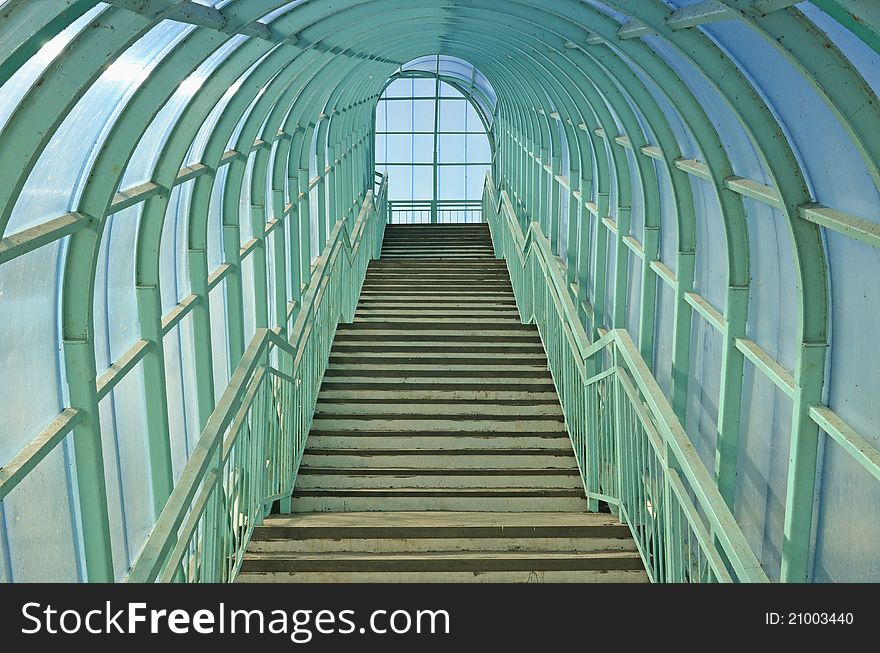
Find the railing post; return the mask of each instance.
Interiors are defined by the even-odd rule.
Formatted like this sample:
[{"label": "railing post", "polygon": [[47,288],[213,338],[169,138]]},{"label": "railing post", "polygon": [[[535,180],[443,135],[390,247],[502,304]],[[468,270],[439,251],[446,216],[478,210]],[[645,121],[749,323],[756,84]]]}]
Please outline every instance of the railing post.
[{"label": "railing post", "polygon": [[[582,394],[586,421],[589,426],[585,435],[585,456],[584,467],[587,472],[587,486],[588,492],[599,493],[599,442],[601,437],[600,420],[598,412],[598,387],[584,386]],[[588,497],[588,512],[595,512],[599,511],[598,499],[594,497]],[[587,379],[593,376],[587,372]],[[593,401],[589,401],[592,395]],[[593,410],[589,410],[592,404]]]},{"label": "railing post", "polygon": [[[614,471],[616,495],[620,503],[618,514],[619,521],[623,523],[630,520],[630,528],[634,526],[627,504],[628,494],[628,477],[626,464],[631,461],[627,455],[625,463],[624,449],[628,442],[623,433],[624,428],[622,414],[622,398],[623,392],[616,372],[609,383],[613,396],[612,400],[613,412],[614,435],[612,439],[615,449],[614,453],[615,459]],[[616,346],[613,345],[612,365],[619,366],[619,353]]]},{"label": "railing post", "polygon": [[680,550],[680,525],[677,519],[673,520],[673,494],[667,472],[664,476],[664,498],[663,513],[665,537],[663,541],[666,575],[665,582],[682,582]]}]

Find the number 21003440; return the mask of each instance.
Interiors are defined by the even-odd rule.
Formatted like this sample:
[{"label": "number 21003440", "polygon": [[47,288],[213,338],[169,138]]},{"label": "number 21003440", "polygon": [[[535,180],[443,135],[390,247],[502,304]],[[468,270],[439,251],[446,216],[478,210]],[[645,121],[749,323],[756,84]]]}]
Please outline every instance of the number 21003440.
[{"label": "number 21003440", "polygon": [[845,612],[836,613],[820,612],[789,612],[785,613],[775,612],[767,612],[765,615],[765,623],[768,625],[852,625],[854,621],[854,617],[853,613]]}]

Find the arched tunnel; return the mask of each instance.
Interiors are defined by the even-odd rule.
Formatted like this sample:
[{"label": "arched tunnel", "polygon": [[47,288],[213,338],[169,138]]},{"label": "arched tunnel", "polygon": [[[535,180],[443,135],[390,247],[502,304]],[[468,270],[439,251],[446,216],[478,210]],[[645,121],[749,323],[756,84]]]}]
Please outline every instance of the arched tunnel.
[{"label": "arched tunnel", "polygon": [[[467,489],[500,512],[565,510],[623,526],[640,574],[653,581],[880,582],[880,352],[875,343],[880,310],[880,6],[872,0],[186,0],[0,0],[0,581],[234,580],[259,566],[264,522],[335,510],[310,470],[329,445],[327,407],[335,387],[377,393],[357,405],[385,430],[421,420],[408,437],[468,416],[467,438],[557,425],[572,464],[543,495],[529,494],[524,474],[502,495],[498,485],[517,471],[473,473]],[[457,486],[426,494],[421,486],[404,493],[362,470],[345,478],[373,478],[370,495],[345,486],[347,510],[366,514],[394,490],[393,512],[470,511]],[[495,331],[540,344],[536,354],[467,354]],[[540,371],[554,407],[493,388]],[[382,339],[423,340],[445,328],[461,359],[423,345],[405,358]],[[386,316],[367,304],[408,280],[415,279]],[[498,574],[533,569],[509,554],[497,567]],[[484,296],[510,287],[510,303],[489,308]],[[591,554],[568,556],[574,573],[588,573]],[[533,477],[554,468],[553,457],[535,454]],[[398,369],[399,391],[369,384]],[[470,376],[480,375],[487,394],[468,399]],[[451,393],[429,412],[433,391]]]}]

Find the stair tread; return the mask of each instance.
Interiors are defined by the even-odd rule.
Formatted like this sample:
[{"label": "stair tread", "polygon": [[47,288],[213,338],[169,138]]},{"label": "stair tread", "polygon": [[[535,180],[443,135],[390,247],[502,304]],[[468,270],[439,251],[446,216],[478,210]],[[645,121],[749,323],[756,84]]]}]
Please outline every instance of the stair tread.
[{"label": "stair tread", "polygon": [[574,461],[573,451],[550,448],[498,449],[424,449],[420,448],[406,449],[380,449],[330,448],[322,447],[310,448],[306,447],[304,455],[319,456],[331,455],[346,456],[393,456],[397,455],[408,456],[461,456],[470,457],[483,455],[496,457],[529,456],[548,456],[568,458]]},{"label": "stair tread", "polygon": [[327,560],[344,561],[367,560],[399,561],[406,560],[458,560],[462,559],[485,560],[507,559],[512,560],[567,560],[606,559],[627,560],[640,559],[637,551],[604,550],[585,552],[548,551],[445,551],[412,553],[390,552],[359,552],[355,553],[339,552],[306,553],[282,551],[247,552],[245,558],[252,560],[293,559],[318,561]]},{"label": "stair tread", "polygon": [[538,476],[544,475],[561,476],[576,474],[577,470],[564,468],[544,469],[517,468],[513,470],[505,468],[480,468],[451,470],[443,468],[417,468],[381,467],[369,468],[323,467],[303,465],[299,470],[299,474],[367,475],[371,476],[392,475],[404,475],[408,476],[417,475],[474,476],[483,474],[488,475]]},{"label": "stair tread", "polygon": [[387,511],[383,513],[364,512],[329,513],[325,512],[291,514],[287,515],[277,514],[269,515],[262,524],[266,526],[295,526],[299,527],[358,526],[398,527],[405,526],[421,527],[434,526],[539,526],[577,525],[596,526],[619,525],[618,519],[606,513],[565,513],[523,512],[515,513],[448,511],[441,512],[427,511]]},{"label": "stair tread", "polygon": [[490,488],[443,488],[402,487],[398,488],[333,488],[323,489],[313,488],[305,489],[295,488],[292,496],[317,496],[326,495],[355,497],[360,496],[390,497],[417,496],[432,497],[439,496],[484,497],[488,498],[495,497],[583,497],[583,491],[578,489],[527,487],[520,488],[514,487]]}]

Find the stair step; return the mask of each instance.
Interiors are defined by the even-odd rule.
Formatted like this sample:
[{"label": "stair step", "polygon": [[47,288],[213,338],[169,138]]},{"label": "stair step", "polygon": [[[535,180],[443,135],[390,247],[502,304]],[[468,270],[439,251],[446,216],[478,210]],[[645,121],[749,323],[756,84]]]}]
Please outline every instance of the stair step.
[{"label": "stair step", "polygon": [[[325,380],[321,387],[321,392],[327,391],[380,390],[391,391],[395,390],[424,391],[448,390],[465,391],[500,391],[529,392],[533,391],[548,392],[555,392],[555,386],[549,382],[541,382],[527,383],[528,380],[513,380],[506,383],[502,381],[473,380],[465,381],[454,380],[448,383],[426,382],[422,380],[408,378],[390,379],[378,379],[363,377],[353,377],[342,380]],[[431,395],[438,397],[442,395]]]},{"label": "stair step", "polygon": [[415,229],[411,231],[397,231],[386,228],[383,242],[401,240],[414,240],[433,243],[458,243],[464,240],[477,240],[491,243],[491,235],[487,229]]},{"label": "stair step", "polygon": [[[542,553],[549,551],[564,551],[574,553],[594,553],[608,551],[632,551],[636,548],[632,539],[589,537],[552,537],[518,536],[506,530],[497,537],[469,537],[465,534],[446,537],[431,535],[426,537],[390,535],[386,537],[347,537],[341,533],[339,537],[317,538],[305,540],[293,537],[261,540],[252,539],[248,551],[255,553],[365,553],[409,553],[482,551],[491,552],[507,552],[516,551]],[[348,514],[344,513],[320,513],[325,514]],[[285,533],[295,529],[284,529]],[[496,513],[501,514],[518,514],[514,513]]]},{"label": "stair step", "polygon": [[385,231],[386,235],[390,235],[412,233],[432,233],[438,235],[460,233],[480,233],[489,234],[489,225],[485,222],[467,222],[439,223],[421,222],[419,223],[397,224],[391,224],[387,225]]},{"label": "stair step", "polygon": [[[492,468],[525,469],[541,468],[546,469],[578,469],[569,443],[561,442],[558,448],[485,448],[465,448],[457,443],[442,447],[445,443],[441,440],[435,449],[415,448],[420,442],[410,443],[413,449],[361,448],[321,448],[309,446],[303,454],[302,465],[314,467],[331,467],[344,468],[357,467],[396,468],[446,468],[451,470]],[[338,439],[331,444],[339,445]],[[390,443],[380,443],[387,447]]]},{"label": "stair step", "polygon": [[462,251],[473,250],[492,250],[492,242],[486,237],[470,237],[458,239],[449,238],[443,240],[413,237],[399,238],[392,236],[388,239],[383,241],[383,249],[423,249],[429,251],[441,251],[449,249]]},{"label": "stair step", "polygon": [[532,325],[518,323],[508,323],[486,326],[484,322],[472,321],[465,317],[455,318],[436,319],[428,322],[420,322],[411,320],[391,320],[357,323],[339,324],[337,328],[337,334],[341,335],[369,330],[380,330],[390,332],[399,331],[406,333],[411,330],[416,330],[419,334],[437,332],[477,332],[483,334],[490,334],[505,337],[512,335],[518,336],[525,334],[534,337],[538,336],[538,330]]},{"label": "stair step", "polygon": [[476,290],[480,292],[490,292],[500,294],[512,294],[512,288],[510,284],[483,280],[461,281],[440,281],[412,283],[379,282],[372,280],[363,284],[362,293],[417,293],[425,291],[441,294],[456,294],[460,293],[469,294]]},{"label": "stair step", "polygon": [[[426,254],[410,253],[400,253],[382,252],[382,256],[389,259],[417,259],[424,258]],[[464,259],[471,258],[476,259],[489,257],[492,254],[463,254],[460,252],[449,252],[449,258]],[[436,254],[431,254],[432,258],[438,259],[442,259],[443,257]]]},{"label": "stair step", "polygon": [[638,570],[556,571],[539,571],[499,572],[495,571],[411,572],[271,572],[262,572],[243,570],[236,578],[236,582],[243,583],[374,583],[410,583],[414,584],[441,583],[631,583],[648,583],[648,577],[643,569]]},{"label": "stair step", "polygon": [[[454,364],[460,366],[474,366],[491,365],[497,363],[499,359],[481,354],[455,354],[451,352],[447,354],[394,352],[375,352],[341,353],[331,352],[329,363],[333,365],[349,364],[354,365],[367,365],[379,362],[383,364],[426,365]],[[546,359],[542,354],[520,354],[516,356],[506,356],[503,360],[505,364],[512,365],[539,366],[546,367]]]},{"label": "stair step", "polygon": [[256,527],[253,536],[254,540],[305,537],[327,538],[346,537],[417,538],[444,537],[493,538],[509,533],[517,537],[592,537],[630,539],[630,529],[610,514],[596,513],[557,513],[527,512],[520,513],[474,512],[417,512],[388,512],[384,516],[373,512],[321,513],[290,515],[274,514],[267,517],[261,526]]},{"label": "stair step", "polygon": [[473,259],[459,262],[449,259],[433,261],[424,258],[419,260],[385,259],[383,265],[371,264],[367,274],[388,274],[400,277],[406,276],[411,273],[424,275],[445,274],[455,274],[468,276],[505,274],[509,273],[505,263],[498,263],[493,259]]},{"label": "stair step", "polygon": [[382,353],[403,353],[409,355],[423,353],[431,353],[435,354],[452,353],[489,354],[493,355],[506,354],[518,355],[542,352],[541,343],[523,342],[512,342],[504,343],[492,342],[469,345],[461,345],[455,342],[422,341],[417,343],[407,342],[381,342],[353,341],[349,343],[342,342],[333,344],[332,353],[337,354],[359,353],[366,350]]},{"label": "stair step", "polygon": [[513,296],[508,297],[502,294],[489,297],[448,295],[441,293],[419,295],[410,293],[396,295],[392,293],[381,293],[374,295],[363,295],[357,305],[357,312],[368,309],[373,311],[400,310],[406,310],[412,312],[441,312],[465,315],[459,311],[470,311],[476,313],[488,313],[499,312],[519,315],[518,307]]},{"label": "stair step", "polygon": [[403,387],[392,389],[371,388],[350,390],[323,387],[319,396],[321,402],[346,402],[350,401],[361,402],[433,402],[454,401],[464,405],[472,404],[479,405],[494,403],[517,405],[550,404],[555,406],[559,403],[555,390],[533,391],[529,389],[522,391],[511,389],[496,391],[480,389],[475,390],[433,389],[422,390]]},{"label": "stair step", "polygon": [[328,403],[320,396],[315,411],[315,417],[331,416],[339,417],[343,415],[351,417],[383,418],[405,416],[409,416],[416,412],[424,417],[437,416],[445,416],[452,419],[469,419],[476,416],[484,419],[497,420],[507,420],[524,418],[533,419],[539,416],[560,420],[564,419],[561,408],[558,404],[539,403],[534,405],[508,404],[473,404],[441,402],[393,403],[386,401],[379,403],[363,403],[353,400],[342,403]]},{"label": "stair step", "polygon": [[476,433],[504,433],[509,434],[566,433],[562,420],[555,416],[533,416],[516,419],[481,419],[477,417],[449,417],[445,415],[423,415],[390,419],[382,419],[371,416],[356,416],[350,419],[334,416],[322,416],[314,418],[311,433],[332,431],[340,433],[371,432],[380,431],[388,433],[406,432],[416,435],[426,432],[451,435],[470,435]]},{"label": "stair step", "polygon": [[465,470],[430,469],[334,468],[304,468],[299,471],[296,488],[305,490],[379,489],[422,488],[447,489],[497,489],[501,488],[556,489],[582,490],[581,480],[576,470],[531,470],[487,469]]},{"label": "stair step", "polygon": [[439,515],[435,512],[389,512],[385,518],[372,512],[337,514],[320,513],[293,515],[273,514],[267,517],[261,528],[269,526],[325,529],[330,528],[370,528],[388,532],[402,533],[405,529],[444,528],[460,528],[496,529],[491,532],[497,534],[499,530],[521,528],[532,530],[565,528],[600,529],[603,536],[612,536],[611,531],[616,533],[615,537],[629,537],[629,529],[615,517],[606,513],[595,513],[561,514],[534,512],[526,512],[517,514],[489,512],[481,513],[448,511]]},{"label": "stair step", "polygon": [[[512,456],[522,450],[550,455],[568,455],[573,457],[570,441],[566,433],[549,431],[525,433],[491,432],[484,433],[476,432],[445,433],[432,431],[397,433],[377,430],[352,432],[324,429],[311,430],[306,454],[329,455],[331,451],[342,456],[361,451],[366,455],[370,452],[385,456],[402,455],[419,456],[419,467],[430,466],[430,454],[445,448],[458,452],[473,451],[477,454],[490,450],[499,456],[510,450]],[[518,458],[508,463],[522,469],[525,463]]]},{"label": "stair step", "polygon": [[390,263],[397,263],[403,266],[410,264],[414,265],[419,264],[442,266],[446,264],[464,267],[483,264],[490,265],[496,265],[494,255],[490,253],[486,254],[459,254],[451,253],[447,256],[442,254],[435,253],[432,255],[388,255],[382,254],[383,260]]},{"label": "stair step", "polygon": [[462,232],[454,236],[448,235],[444,235],[405,233],[386,233],[383,240],[383,245],[395,244],[400,242],[413,243],[448,244],[454,245],[472,242],[477,242],[481,244],[491,243],[491,239],[488,233],[477,231],[473,233]]},{"label": "stair step", "polygon": [[404,377],[409,378],[455,378],[463,376],[474,378],[539,379],[550,379],[550,373],[545,367],[529,366],[457,366],[451,365],[435,368],[423,365],[384,365],[380,366],[364,365],[333,365],[327,368],[324,379],[330,378],[337,379],[345,377],[358,377],[367,375],[384,378]]},{"label": "stair step", "polygon": [[463,311],[458,316],[453,312],[433,312],[429,309],[401,311],[360,309],[355,314],[354,323],[363,322],[380,322],[392,320],[396,322],[423,323],[429,320],[436,322],[456,319],[484,323],[488,322],[504,324],[513,323],[520,323],[519,314],[514,310],[503,313],[499,312],[491,313],[483,313]]},{"label": "stair step", "polygon": [[454,329],[427,329],[411,330],[404,328],[367,328],[357,325],[357,327],[337,330],[336,340],[341,344],[365,340],[373,342],[380,339],[384,345],[392,341],[399,345],[436,342],[459,343],[464,342],[506,344],[541,344],[537,332],[500,327],[495,329],[462,328]]},{"label": "stair step", "polygon": [[512,290],[506,289],[502,291],[496,289],[473,285],[465,287],[461,290],[447,289],[442,287],[432,288],[417,284],[395,288],[377,288],[363,287],[361,295],[361,299],[387,295],[395,297],[400,296],[410,296],[424,298],[425,296],[449,298],[459,301],[463,299],[487,299],[515,297]]},{"label": "stair step", "polygon": [[297,513],[304,512],[329,511],[333,512],[348,511],[430,510],[519,511],[538,511],[561,512],[586,510],[587,503],[582,489],[500,488],[468,489],[406,488],[385,489],[381,488],[341,490],[303,490],[296,488],[293,494],[293,511]]},{"label": "stair step", "polygon": [[390,571],[455,572],[518,571],[608,571],[615,570],[644,571],[638,554],[627,551],[606,551],[583,553],[557,552],[465,552],[422,553],[417,554],[399,553],[384,553],[380,555],[337,553],[315,555],[305,554],[290,555],[270,552],[247,554],[242,564],[242,572],[260,571],[264,572],[281,571],[296,572],[333,571],[337,572]]},{"label": "stair step", "polygon": [[409,246],[383,247],[380,255],[384,258],[401,258],[405,257],[420,258],[431,257],[478,258],[487,258],[493,256],[493,251],[491,247],[466,246],[453,248],[448,246],[448,248],[429,246],[423,247]]},{"label": "stair step", "polygon": [[427,270],[421,266],[413,266],[412,269],[407,269],[404,274],[397,270],[377,268],[370,266],[366,272],[365,280],[375,279],[379,280],[388,279],[405,279],[413,282],[423,280],[456,280],[460,279],[467,280],[476,278],[478,279],[495,280],[511,282],[506,268],[497,267],[487,268],[481,267],[456,269],[451,268]]}]

